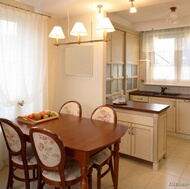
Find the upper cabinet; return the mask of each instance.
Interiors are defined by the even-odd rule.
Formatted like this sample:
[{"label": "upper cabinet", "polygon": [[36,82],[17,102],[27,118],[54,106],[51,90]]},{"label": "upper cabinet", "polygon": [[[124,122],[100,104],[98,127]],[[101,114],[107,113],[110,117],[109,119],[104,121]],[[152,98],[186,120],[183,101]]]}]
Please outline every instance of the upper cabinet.
[{"label": "upper cabinet", "polygon": [[126,33],[126,89],[125,87],[126,93],[127,93],[134,90],[138,89],[139,77],[139,35],[136,34]]},{"label": "upper cabinet", "polygon": [[125,64],[125,32],[120,30],[115,29],[117,30],[116,31],[108,34],[108,38],[111,40],[107,42],[107,53],[106,72],[106,97],[109,98],[113,98],[119,94],[119,91],[124,90],[124,78],[125,72],[124,74]]},{"label": "upper cabinet", "polygon": [[116,29],[116,31],[108,34],[108,39],[110,39],[111,40],[107,42],[107,51],[106,72],[106,97],[112,99],[118,96],[119,92],[124,89],[126,97],[127,101],[128,99],[128,92],[138,89],[138,75],[139,47],[139,35],[136,33],[134,33],[119,29]]}]

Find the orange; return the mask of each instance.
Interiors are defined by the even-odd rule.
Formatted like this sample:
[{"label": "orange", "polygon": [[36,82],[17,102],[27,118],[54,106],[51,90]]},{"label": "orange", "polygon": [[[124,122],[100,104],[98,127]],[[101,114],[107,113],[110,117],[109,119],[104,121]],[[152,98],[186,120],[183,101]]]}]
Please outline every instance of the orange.
[{"label": "orange", "polygon": [[38,113],[42,116],[46,115],[46,112],[44,111],[42,111]]}]

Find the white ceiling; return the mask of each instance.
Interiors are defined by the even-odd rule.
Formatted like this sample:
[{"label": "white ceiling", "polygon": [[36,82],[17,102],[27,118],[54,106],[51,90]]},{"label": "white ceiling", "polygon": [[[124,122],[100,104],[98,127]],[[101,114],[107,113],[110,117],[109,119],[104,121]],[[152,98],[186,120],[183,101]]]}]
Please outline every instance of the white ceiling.
[{"label": "white ceiling", "polygon": [[133,14],[130,14],[129,11],[131,4],[128,0],[14,0],[24,3],[28,5],[34,6],[36,11],[52,16],[54,18],[60,18],[67,17],[68,11],[70,16],[74,15],[78,15],[88,13],[94,11],[98,11],[97,5],[102,3],[104,11],[108,12],[110,16],[113,14],[128,20],[128,21],[132,23],[136,23],[145,21],[156,20],[165,18],[170,11],[170,7],[174,6],[177,7],[177,12],[179,12],[181,16],[190,16],[190,0],[134,0],[134,4],[137,9],[137,13]]}]

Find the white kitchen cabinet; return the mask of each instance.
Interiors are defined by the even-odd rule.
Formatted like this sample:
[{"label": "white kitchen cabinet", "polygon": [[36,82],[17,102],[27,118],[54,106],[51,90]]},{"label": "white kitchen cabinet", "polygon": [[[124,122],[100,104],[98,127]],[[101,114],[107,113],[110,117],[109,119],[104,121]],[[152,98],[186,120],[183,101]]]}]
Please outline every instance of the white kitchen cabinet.
[{"label": "white kitchen cabinet", "polygon": [[116,29],[116,31],[108,34],[108,38],[111,40],[107,42],[107,52],[106,71],[106,97],[114,99],[113,98],[117,97],[117,96],[121,90],[124,90],[124,75],[125,57],[124,53],[125,45],[125,32],[120,30]]},{"label": "white kitchen cabinet", "polygon": [[146,126],[138,124],[132,124],[127,122],[119,121],[117,122],[120,124],[128,127],[128,130],[126,134],[121,138],[120,151],[120,152],[124,154],[129,155],[146,160],[151,161],[153,160],[153,127]]},{"label": "white kitchen cabinet", "polygon": [[138,89],[139,79],[138,80],[139,76],[139,34],[137,33],[132,33],[126,32],[126,82],[125,80],[126,85],[125,90],[126,88],[126,93],[130,91],[136,90]]},{"label": "white kitchen cabinet", "polygon": [[106,98],[108,99],[112,99],[116,98],[119,94],[119,90],[124,90],[124,92],[126,96],[126,100],[129,100],[129,96],[128,93],[130,92],[138,89],[139,79],[138,80],[139,70],[139,33],[134,31],[127,31],[124,29],[119,28],[115,27],[116,28],[115,32],[109,33],[108,34],[108,38],[111,39],[107,42],[107,46],[106,69]]},{"label": "white kitchen cabinet", "polygon": [[120,152],[127,155],[131,155],[131,128],[130,130],[131,126],[131,123],[120,121],[118,119],[118,124],[120,124],[127,127],[128,129],[126,133],[121,139],[120,148]]},{"label": "white kitchen cabinet", "polygon": [[169,108],[167,110],[167,131],[171,132],[175,132],[175,124],[176,126],[175,119],[176,104],[176,100],[175,99],[167,98],[151,97],[149,97],[149,103],[164,104],[169,105]]},{"label": "white kitchen cabinet", "polygon": [[190,110],[190,100],[185,100],[180,99],[176,100],[177,102],[176,120],[176,132],[179,133],[184,134],[188,134],[189,136],[190,132],[190,112],[189,114]]},{"label": "white kitchen cabinet", "polygon": [[166,111],[163,111],[159,113],[150,113],[137,111],[133,111],[122,109],[116,108],[118,123],[124,125],[128,127],[128,132],[122,137],[121,142],[120,152],[124,154],[128,155],[142,159],[152,162],[153,162],[153,168],[154,170],[158,170],[159,164],[160,159],[166,155]]}]

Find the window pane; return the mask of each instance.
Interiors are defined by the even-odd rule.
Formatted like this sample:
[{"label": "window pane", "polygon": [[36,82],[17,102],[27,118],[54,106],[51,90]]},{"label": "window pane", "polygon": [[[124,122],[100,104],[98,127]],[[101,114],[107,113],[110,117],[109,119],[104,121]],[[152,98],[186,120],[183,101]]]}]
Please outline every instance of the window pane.
[{"label": "window pane", "polygon": [[127,87],[126,85],[127,89],[128,90],[132,89],[132,78],[128,78],[126,84],[127,82]]},{"label": "window pane", "polygon": [[155,58],[152,72],[152,76],[154,80],[175,80],[175,61],[174,63],[175,57],[175,53],[174,48],[175,42],[174,38],[170,38],[166,39],[161,39],[155,40],[155,44],[154,42],[155,48]]},{"label": "window pane", "polygon": [[135,76],[137,75],[137,65],[132,65],[132,75]]},{"label": "window pane", "polygon": [[132,76],[132,66],[128,64],[126,68],[127,69],[126,72],[128,76]]},{"label": "window pane", "polygon": [[119,73],[118,77],[119,76],[120,77],[124,75],[123,72],[123,65],[118,65]]},{"label": "window pane", "polygon": [[137,88],[137,78],[133,78],[133,89]]},{"label": "window pane", "polygon": [[119,84],[118,88],[118,92],[119,91],[124,89],[124,80],[122,79],[123,80],[118,80],[118,86]]},{"label": "window pane", "polygon": [[184,81],[189,81],[190,79],[190,51],[183,51],[182,54],[182,63],[181,68],[180,79]]},{"label": "window pane", "polygon": [[113,66],[113,77],[117,77],[117,65],[115,63]]},{"label": "window pane", "polygon": [[111,83],[113,84],[112,87],[112,91],[113,93],[118,91],[118,87],[117,80],[115,80]]},{"label": "window pane", "polygon": [[183,51],[182,54],[182,65],[190,65],[190,51]]},{"label": "window pane", "polygon": [[110,64],[106,64],[106,77],[111,77],[111,65]]},{"label": "window pane", "polygon": [[111,81],[106,81],[106,94],[111,94]]}]

